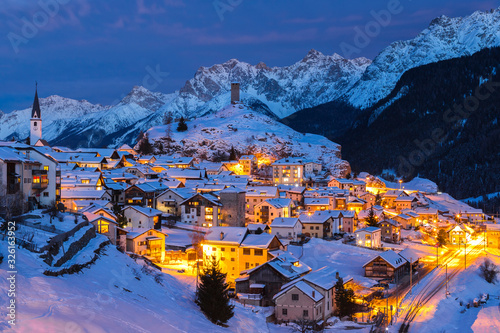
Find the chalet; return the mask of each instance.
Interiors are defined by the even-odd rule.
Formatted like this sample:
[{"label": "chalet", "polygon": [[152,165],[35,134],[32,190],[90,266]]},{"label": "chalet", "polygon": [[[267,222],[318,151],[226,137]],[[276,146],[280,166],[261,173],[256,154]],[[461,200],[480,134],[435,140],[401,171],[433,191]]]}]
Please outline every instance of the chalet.
[{"label": "chalet", "polygon": [[356,245],[365,247],[374,248],[381,248],[381,229],[376,227],[365,227],[367,228],[360,229],[355,231],[356,241]]},{"label": "chalet", "polygon": [[278,188],[280,198],[281,197],[288,198],[292,200],[296,206],[298,206],[302,205],[304,197],[304,195],[306,191],[306,187],[300,186],[279,185]]},{"label": "chalet", "polygon": [[109,217],[95,214],[87,212],[84,213],[90,223],[94,226],[97,232],[106,236],[110,241],[113,245],[117,245],[123,249],[126,249],[126,239],[127,231],[119,227],[117,221]]},{"label": "chalet", "polygon": [[282,217],[276,217],[271,224],[271,235],[275,235],[279,238],[283,238],[290,239],[296,241],[298,236],[302,233],[302,224],[298,218],[294,218],[290,217],[286,218]]},{"label": "chalet", "polygon": [[395,208],[398,213],[403,212],[401,211],[405,209],[409,209],[413,210],[417,208],[418,199],[414,196],[400,196],[393,200]]},{"label": "chalet", "polygon": [[242,272],[243,274],[235,280],[237,297],[239,302],[259,306],[267,306],[274,305],[273,298],[276,293],[278,293],[283,285],[310,272],[311,268],[297,259],[287,252],[283,252],[263,264],[249,270]]},{"label": "chalet", "polygon": [[331,207],[331,202],[330,198],[326,197],[307,197],[305,198],[304,199],[304,208],[309,212],[310,212],[333,209],[333,207]]},{"label": "chalet", "polygon": [[468,242],[470,240],[473,230],[462,224],[459,224],[452,226],[447,230],[446,231],[449,237],[449,242],[454,245],[464,244]]},{"label": "chalet", "polygon": [[116,150],[119,152],[123,152],[125,153],[133,156],[137,154],[137,152],[128,145],[126,144],[123,145]]},{"label": "chalet", "polygon": [[486,216],[481,209],[469,209],[460,213],[465,218],[466,218],[468,223],[478,224],[479,223],[484,223],[486,220]]},{"label": "chalet", "polygon": [[161,216],[162,212],[158,210],[151,208],[147,208],[139,206],[126,206],[122,211],[122,213],[128,223],[128,227],[130,227],[133,229],[139,228],[152,229],[161,229]]},{"label": "chalet", "polygon": [[259,266],[272,258],[270,251],[281,249],[283,246],[277,237],[266,233],[258,234],[250,234],[247,228],[241,227],[212,227],[209,232],[205,235],[205,239],[203,242],[203,252],[206,260],[214,257],[219,260],[222,271],[227,274],[227,279],[229,283],[234,284],[235,279],[239,276],[241,271],[247,270]]},{"label": "chalet", "polygon": [[156,198],[156,208],[162,212],[170,214],[174,216],[181,216],[180,204],[187,199],[193,196],[196,192],[189,188],[181,188],[179,189],[168,189],[160,194]]},{"label": "chalet", "polygon": [[347,210],[356,211],[354,212],[358,213],[366,207],[366,202],[362,199],[358,198],[354,196],[349,196],[347,199]]},{"label": "chalet", "polygon": [[[283,285],[281,291],[274,296],[275,305],[275,315],[278,322],[286,322],[302,320],[310,320],[315,322],[324,321],[333,315],[336,309],[335,302],[335,284],[340,276],[339,273],[328,267],[324,267],[317,270],[292,281],[290,283]],[[343,276],[344,284],[351,283],[352,278]]]},{"label": "chalet", "polygon": [[391,208],[395,207],[395,201],[397,198],[404,197],[408,197],[408,195],[405,191],[401,190],[388,190],[387,192],[383,194],[382,199],[383,204],[384,208]]},{"label": "chalet", "polygon": [[366,202],[366,204],[363,209],[368,209],[373,206],[375,205],[376,195],[373,194],[369,192],[366,192],[359,194],[358,197]]},{"label": "chalet", "polygon": [[202,180],[207,178],[206,171],[204,170],[191,169],[183,168],[169,168],[166,172],[168,177],[177,179],[178,180],[184,184],[185,184],[187,180]]},{"label": "chalet", "polygon": [[434,223],[438,222],[438,211],[437,209],[427,208],[423,208],[419,207],[415,209],[415,212],[419,215],[419,219],[421,224]]},{"label": "chalet", "polygon": [[337,232],[339,228],[339,220],[334,221],[334,217],[328,212],[335,212],[333,211],[317,211],[311,214],[309,213],[302,214],[299,216],[299,220],[302,225],[302,234],[303,234],[309,237],[324,238],[333,236],[334,230]]},{"label": "chalet", "polygon": [[257,204],[254,209],[255,215],[255,222],[260,223],[265,223],[270,224],[274,218],[279,217],[290,217],[293,206],[292,200],[284,198],[275,198],[271,199],[267,199],[261,203]]},{"label": "chalet", "polygon": [[219,226],[221,218],[221,209],[222,205],[217,197],[210,193],[197,193],[180,203],[181,222],[192,224],[199,226],[206,227]]},{"label": "chalet", "polygon": [[338,210],[340,211],[338,212],[342,214],[342,221],[340,227],[340,232],[353,233],[356,229],[356,212],[351,210]]},{"label": "chalet", "polygon": [[255,207],[257,205],[268,199],[278,198],[278,188],[271,186],[247,186],[246,189],[246,217],[251,221],[255,221],[254,217]]},{"label": "chalet", "polygon": [[385,219],[377,223],[381,230],[381,236],[383,241],[393,243],[400,243],[401,239],[401,224],[398,222],[394,220],[390,219]]},{"label": "chalet", "polygon": [[401,213],[401,214],[398,215],[393,217],[394,220],[401,224],[401,226],[405,229],[410,229],[415,227],[418,225],[417,218],[406,214]]},{"label": "chalet", "polygon": [[487,246],[494,249],[500,249],[500,225],[496,224],[486,224],[486,230]]},{"label": "chalet", "polygon": [[76,201],[82,200],[97,201],[111,201],[111,195],[105,190],[80,189],[68,189],[64,190],[61,190],[61,202],[68,210],[72,210],[79,205],[74,203]]},{"label": "chalet", "polygon": [[389,280],[397,282],[406,274],[406,267],[407,263],[406,259],[401,256],[397,253],[391,250],[388,250],[376,256],[362,266],[365,270],[365,276],[371,278],[385,280]]},{"label": "chalet", "polygon": [[146,230],[134,231],[128,231],[126,236],[127,242],[127,251],[153,259],[155,261],[163,262],[165,258],[165,239],[168,235],[165,234],[158,230],[150,229],[144,229]]},{"label": "chalet", "polygon": [[358,180],[338,178],[333,178],[328,184],[329,187],[336,187],[342,190],[344,190],[348,191],[349,195],[354,196],[358,196],[361,194],[366,192],[366,184],[364,181]]}]

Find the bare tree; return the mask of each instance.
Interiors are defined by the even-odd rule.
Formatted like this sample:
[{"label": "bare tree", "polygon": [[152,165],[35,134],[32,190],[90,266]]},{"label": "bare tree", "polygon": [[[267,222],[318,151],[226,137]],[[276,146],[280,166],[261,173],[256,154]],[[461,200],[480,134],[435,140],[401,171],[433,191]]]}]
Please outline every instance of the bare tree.
[{"label": "bare tree", "polygon": [[25,213],[28,208],[28,204],[24,198],[23,194],[20,191],[14,194],[7,194],[7,189],[6,185],[0,185],[0,211],[2,211],[4,216],[7,221],[11,221],[13,217],[21,215]]},{"label": "bare tree", "polygon": [[498,274],[500,273],[500,269],[489,259],[485,259],[483,263],[480,267],[480,275],[489,283],[495,283],[497,279]]}]

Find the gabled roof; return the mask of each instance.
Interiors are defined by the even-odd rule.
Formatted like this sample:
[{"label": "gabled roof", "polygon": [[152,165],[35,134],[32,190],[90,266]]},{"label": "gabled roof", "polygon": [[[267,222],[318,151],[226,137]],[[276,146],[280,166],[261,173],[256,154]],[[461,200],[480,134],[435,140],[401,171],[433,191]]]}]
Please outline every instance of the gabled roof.
[{"label": "gabled roof", "polygon": [[269,226],[267,224],[255,223],[248,223],[247,227],[249,231],[256,231],[260,228],[263,231],[269,229]]},{"label": "gabled roof", "polygon": [[123,208],[122,212],[128,209],[132,209],[148,217],[152,217],[163,214],[162,213],[162,211],[153,208],[149,208],[140,206],[125,206],[127,207]]},{"label": "gabled roof", "polygon": [[298,218],[286,217],[278,217],[274,219],[271,224],[271,228],[293,228],[298,222],[299,224],[299,220]]},{"label": "gabled roof", "polygon": [[396,227],[401,227],[401,224],[398,222],[394,220],[390,219],[385,219],[383,220],[377,223],[379,224],[377,225],[381,225],[383,223],[388,223]]},{"label": "gabled roof", "polygon": [[396,269],[400,267],[405,264],[407,260],[392,250],[388,250],[376,256],[362,266],[364,267],[376,259],[380,257],[381,258],[394,268]]},{"label": "gabled roof", "polygon": [[276,236],[265,233],[261,233],[263,234],[248,234],[243,240],[240,245],[240,246],[250,248],[267,249],[275,238],[279,241]]},{"label": "gabled roof", "polygon": [[283,289],[274,296],[273,299],[276,299],[291,290],[291,289],[296,288],[302,292],[314,301],[317,302],[321,301],[324,297],[321,293],[321,292],[317,290],[305,282],[303,281],[299,281],[296,283],[291,285],[284,289]]},{"label": "gabled roof", "polygon": [[356,230],[355,233],[365,232],[372,233],[378,231],[382,230],[381,229],[377,227],[367,227],[365,228]]},{"label": "gabled roof", "polygon": [[126,229],[124,230],[128,232],[126,236],[127,239],[134,239],[142,235],[147,232],[152,231],[163,235],[168,238],[168,234],[166,234],[158,230],[154,229],[139,229],[139,231],[129,231],[130,229],[128,230]]},{"label": "gabled roof", "polygon": [[330,202],[328,197],[307,197],[305,198],[304,199],[304,204],[305,206],[320,205],[324,205],[328,206]]},{"label": "gabled roof", "polygon": [[261,205],[267,203],[275,208],[279,209],[287,207],[291,205],[292,204],[292,200],[287,198],[273,198],[271,199],[266,199],[262,204],[258,204]]},{"label": "gabled roof", "polygon": [[406,260],[406,261],[410,262],[410,258],[412,264],[420,259],[420,257],[414,250],[410,248],[407,248],[398,253],[398,254]]},{"label": "gabled roof", "polygon": [[205,241],[212,243],[227,243],[235,245],[239,245],[243,240],[248,233],[248,229],[244,227],[211,227],[205,235]]}]

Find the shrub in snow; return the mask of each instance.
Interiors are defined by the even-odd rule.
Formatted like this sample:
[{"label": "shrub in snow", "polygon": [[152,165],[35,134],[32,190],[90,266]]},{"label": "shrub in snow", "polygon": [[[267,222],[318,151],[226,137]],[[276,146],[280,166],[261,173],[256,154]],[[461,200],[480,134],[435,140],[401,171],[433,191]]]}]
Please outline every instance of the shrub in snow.
[{"label": "shrub in snow", "polygon": [[485,259],[483,263],[480,267],[480,275],[489,283],[495,283],[497,279],[498,273],[499,275],[500,270],[491,260],[487,259]]}]

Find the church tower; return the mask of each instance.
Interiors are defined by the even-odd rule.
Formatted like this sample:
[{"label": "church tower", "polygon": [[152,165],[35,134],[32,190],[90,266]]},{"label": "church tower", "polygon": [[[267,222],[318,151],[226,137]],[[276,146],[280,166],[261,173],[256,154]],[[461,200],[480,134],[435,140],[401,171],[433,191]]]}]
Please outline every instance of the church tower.
[{"label": "church tower", "polygon": [[37,91],[37,84],[36,86],[35,97],[34,99],[30,123],[30,143],[31,145],[35,145],[38,140],[42,138],[42,124],[41,113],[38,96]]}]

